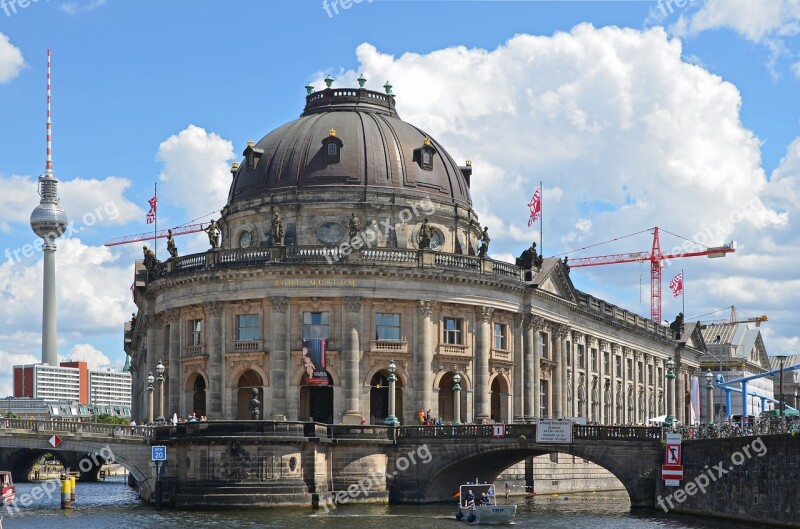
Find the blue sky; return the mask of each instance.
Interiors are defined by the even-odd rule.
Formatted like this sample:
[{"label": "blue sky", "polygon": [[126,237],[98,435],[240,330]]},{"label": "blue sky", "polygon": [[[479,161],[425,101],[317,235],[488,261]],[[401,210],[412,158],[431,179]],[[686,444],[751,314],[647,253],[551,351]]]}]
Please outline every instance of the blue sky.
[{"label": "blue sky", "polygon": [[[45,49],[53,49],[53,157],[65,209],[79,231],[59,242],[59,355],[122,366],[122,325],[133,309],[128,290],[140,245],[104,249],[102,243],[111,237],[148,231],[143,215],[155,181],[160,185],[159,225],[176,225],[216,212],[224,205],[231,162],[238,159],[247,142],[300,115],[307,81],[319,86],[327,73],[346,86],[363,72],[375,90],[388,79],[394,85],[401,117],[430,131],[458,158],[475,160],[473,195],[477,212],[493,232],[491,255],[509,260],[538,238],[538,224],[528,230],[526,204],[540,179],[545,187],[545,252],[548,256],[657,226],[691,238],[707,232],[709,245],[737,239],[740,250],[723,260],[684,259],[665,270],[665,319],[680,311],[680,301],[666,295],[666,282],[680,268],[685,269],[688,317],[733,305],[746,316],[769,315],[764,332],[769,353],[797,352],[796,318],[798,237],[797,214],[800,120],[798,33],[800,9],[787,0],[690,2],[683,9],[668,1],[362,1],[329,16],[321,0],[207,2],[203,1],[41,0],[22,6],[0,1],[0,180],[5,217],[0,220],[0,353],[0,394],[8,393],[8,366],[40,357],[41,254],[20,251],[35,240],[26,220],[38,201],[34,180],[44,170]],[[647,267],[626,265],[572,270],[578,288],[648,316]],[[649,250],[650,237],[647,233],[579,255]],[[182,253],[203,250],[203,237],[189,235],[178,241]],[[683,241],[663,236],[665,251]]]}]

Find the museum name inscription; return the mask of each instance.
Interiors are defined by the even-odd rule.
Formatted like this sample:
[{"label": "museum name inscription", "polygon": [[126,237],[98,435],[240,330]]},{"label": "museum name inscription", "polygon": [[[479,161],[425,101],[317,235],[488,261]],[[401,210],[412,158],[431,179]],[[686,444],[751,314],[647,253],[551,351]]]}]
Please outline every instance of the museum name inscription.
[{"label": "museum name inscription", "polygon": [[339,279],[325,278],[323,279],[275,279],[273,285],[276,287],[288,286],[311,287],[356,287],[356,280],[352,279]]}]

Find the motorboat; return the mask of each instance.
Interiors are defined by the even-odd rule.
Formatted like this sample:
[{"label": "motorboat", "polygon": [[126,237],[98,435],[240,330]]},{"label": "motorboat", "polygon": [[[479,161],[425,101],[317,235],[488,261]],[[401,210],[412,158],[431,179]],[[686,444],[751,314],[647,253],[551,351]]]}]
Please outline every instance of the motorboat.
[{"label": "motorboat", "polygon": [[2,496],[3,504],[6,505],[12,503],[16,500],[15,489],[13,483],[12,476],[11,472],[7,471],[0,471],[0,483],[2,486]]},{"label": "motorboat", "polygon": [[461,485],[458,494],[459,508],[455,516],[457,520],[464,521],[474,524],[513,524],[516,513],[517,504],[498,504],[496,492],[494,485],[487,483],[479,484],[477,480],[475,482]]}]

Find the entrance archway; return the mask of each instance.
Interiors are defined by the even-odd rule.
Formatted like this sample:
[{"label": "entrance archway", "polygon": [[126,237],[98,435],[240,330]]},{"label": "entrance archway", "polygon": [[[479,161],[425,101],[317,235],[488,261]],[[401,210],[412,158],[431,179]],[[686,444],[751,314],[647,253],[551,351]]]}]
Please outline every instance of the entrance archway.
[{"label": "entrance archway", "polygon": [[508,399],[509,389],[504,377],[497,375],[492,382],[491,387],[491,419],[498,423],[505,422],[508,415]]},{"label": "entrance archway", "polygon": [[207,415],[206,406],[206,381],[200,373],[196,373],[189,378],[186,389],[189,394],[190,400],[189,404],[190,409],[185,412],[190,415],[193,411],[198,418],[203,415]]},{"label": "entrance archway", "polygon": [[300,388],[299,419],[306,421],[314,420],[313,421],[331,424],[333,423],[334,408],[333,409],[334,397],[333,379],[330,374],[326,371],[328,378],[328,386],[308,385],[308,375],[304,373],[301,381]]},{"label": "entrance archway", "polygon": [[[453,389],[454,383],[453,378],[455,373],[451,372],[445,372],[439,381],[439,396],[438,400],[439,408],[439,417],[446,422],[451,422],[455,420],[454,413],[454,393]],[[459,421],[466,424],[469,411],[467,408],[467,402],[468,384],[465,376],[461,374],[461,378],[460,385],[461,389],[460,394],[460,414]]]},{"label": "entrance archway", "polygon": [[[384,420],[389,416],[389,392],[388,371],[382,370],[374,374],[370,383],[370,424],[384,424]],[[395,383],[395,415],[403,425],[402,412],[403,408],[402,389],[399,377]]]},{"label": "entrance archway", "polygon": [[250,410],[250,403],[252,399],[252,388],[258,388],[258,399],[263,405],[264,401],[263,388],[263,382],[261,376],[253,370],[249,369],[240,376],[237,384],[236,405],[236,420],[248,420],[253,419]]}]

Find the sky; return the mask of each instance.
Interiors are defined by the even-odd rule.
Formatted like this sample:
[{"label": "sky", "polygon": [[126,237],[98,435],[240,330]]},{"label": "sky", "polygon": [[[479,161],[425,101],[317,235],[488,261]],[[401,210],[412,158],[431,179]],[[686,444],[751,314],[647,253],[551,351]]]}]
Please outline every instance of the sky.
[{"label": "sky", "polygon": [[[686,240],[694,250],[736,241],[737,251],[721,259],[671,259],[663,271],[663,318],[671,321],[684,305],[688,320],[726,320],[735,305],[739,319],[767,315],[762,331],[769,355],[798,353],[797,308],[799,297],[800,219],[800,0],[498,1],[329,0],[251,1],[0,0],[0,249],[0,396],[11,393],[11,365],[38,361],[41,354],[42,255],[28,221],[39,200],[36,181],[45,168],[46,50],[52,49],[53,160],[62,205],[72,222],[57,251],[58,356],[118,368],[124,364],[123,325],[135,309],[129,289],[142,244],[104,247],[108,239],[152,230],[144,221],[154,186],[158,183],[160,228],[210,220],[225,205],[231,168],[251,139],[256,140],[302,113],[306,82],[320,89],[329,73],[338,87],[351,87],[362,72],[375,91],[391,81],[401,118],[424,129],[458,160],[473,160],[472,195],[476,212],[492,234],[490,257],[511,261],[535,240],[548,256],[584,257],[627,252],[650,252],[653,227],[660,226],[662,251],[680,250]],[[576,288],[646,317],[650,314],[649,265],[636,263],[571,269]],[[543,224],[528,227],[528,201],[543,181]],[[179,237],[178,248],[183,255],[207,249],[205,233]],[[666,285],[682,269],[686,297],[674,299]]]}]

